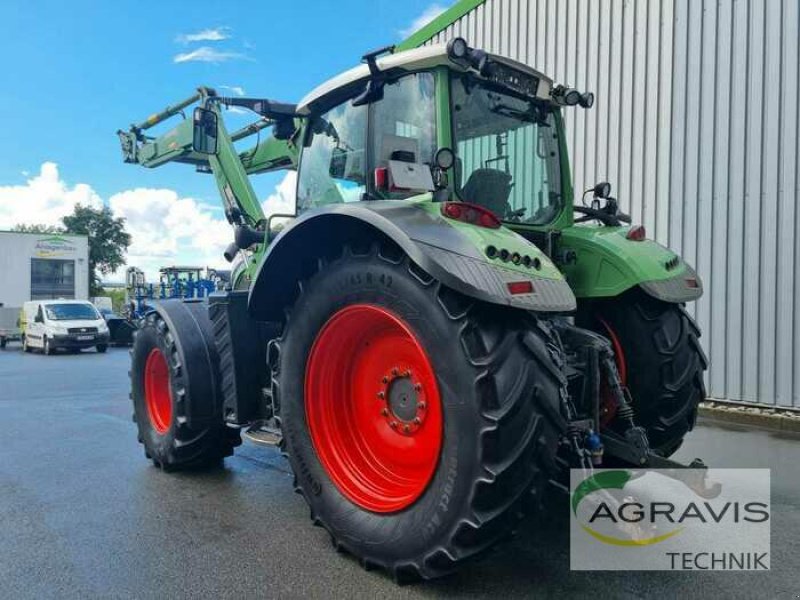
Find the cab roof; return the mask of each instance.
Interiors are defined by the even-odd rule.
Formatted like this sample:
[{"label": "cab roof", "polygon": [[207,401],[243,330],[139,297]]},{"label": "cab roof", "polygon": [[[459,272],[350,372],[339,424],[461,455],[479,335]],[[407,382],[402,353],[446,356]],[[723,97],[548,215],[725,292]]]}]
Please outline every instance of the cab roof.
[{"label": "cab roof", "polygon": [[[376,60],[378,68],[382,71],[396,70],[413,71],[422,70],[444,65],[454,70],[464,72],[469,70],[465,65],[452,61],[448,55],[446,44],[437,44],[382,56]],[[368,64],[361,64],[330,79],[309,92],[297,105],[297,113],[304,116],[313,113],[317,106],[329,104],[325,101],[338,95],[337,92],[350,90],[356,83],[368,81],[370,74]],[[541,100],[551,101],[552,79],[526,65],[505,57],[489,54],[490,59],[507,65],[517,70],[522,71],[539,78],[540,84],[536,94]]]}]

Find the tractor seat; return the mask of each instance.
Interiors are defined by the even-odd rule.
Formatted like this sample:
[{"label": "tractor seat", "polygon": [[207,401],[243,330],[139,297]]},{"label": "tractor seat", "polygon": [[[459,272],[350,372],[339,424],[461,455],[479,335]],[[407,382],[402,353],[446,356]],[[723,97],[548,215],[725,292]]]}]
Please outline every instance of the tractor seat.
[{"label": "tractor seat", "polygon": [[482,206],[494,212],[498,217],[503,218],[508,210],[508,200],[512,186],[511,182],[512,176],[504,171],[488,168],[480,168],[472,172],[459,194],[462,200]]}]

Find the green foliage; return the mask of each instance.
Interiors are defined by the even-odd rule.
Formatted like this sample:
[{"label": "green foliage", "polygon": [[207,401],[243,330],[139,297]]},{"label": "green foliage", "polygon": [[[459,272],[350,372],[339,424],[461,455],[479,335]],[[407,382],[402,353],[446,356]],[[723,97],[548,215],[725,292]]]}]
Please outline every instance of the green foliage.
[{"label": "green foliage", "polygon": [[122,314],[125,302],[125,290],[117,288],[105,288],[103,291],[103,295],[108,296],[112,299],[112,303],[113,311],[118,314]]},{"label": "green foliage", "polygon": [[38,224],[18,224],[13,227],[11,231],[23,233],[46,234],[51,234],[64,233],[65,231],[62,227]]},{"label": "green foliage", "polygon": [[100,209],[85,206],[75,205],[73,214],[66,216],[62,219],[66,233],[87,235],[89,243],[89,259],[90,295],[101,295],[100,279],[98,272],[106,275],[125,264],[125,253],[131,242],[131,237],[125,230],[123,218],[115,218],[109,207],[105,206]]}]

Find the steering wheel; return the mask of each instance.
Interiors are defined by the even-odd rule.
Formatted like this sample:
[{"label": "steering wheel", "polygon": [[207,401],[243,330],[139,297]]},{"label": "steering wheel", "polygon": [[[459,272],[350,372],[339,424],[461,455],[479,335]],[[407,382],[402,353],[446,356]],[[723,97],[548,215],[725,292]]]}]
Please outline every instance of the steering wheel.
[{"label": "steering wheel", "polygon": [[579,205],[575,205],[573,210],[586,216],[575,219],[575,223],[581,223],[593,220],[597,220],[608,226],[619,226],[623,223],[631,224],[631,217],[621,212],[611,213],[601,209],[597,209]]}]

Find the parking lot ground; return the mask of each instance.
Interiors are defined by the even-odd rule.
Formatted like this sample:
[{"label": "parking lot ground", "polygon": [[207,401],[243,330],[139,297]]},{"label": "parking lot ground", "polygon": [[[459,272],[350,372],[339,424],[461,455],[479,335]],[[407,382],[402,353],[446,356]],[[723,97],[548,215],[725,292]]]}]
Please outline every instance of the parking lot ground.
[{"label": "parking lot ground", "polygon": [[677,456],[680,461],[702,456],[709,465],[731,467],[772,467],[772,571],[744,573],[708,572],[570,572],[566,518],[527,522],[516,538],[456,575],[436,581],[398,587],[383,572],[364,572],[353,558],[335,553],[324,530],[311,526],[304,501],[293,493],[288,465],[278,452],[245,443],[221,469],[203,473],[165,474],[146,461],[136,438],[128,397],[128,350],[111,348],[106,356],[87,351],[77,355],[24,355],[16,343],[0,353],[0,598],[178,598],[183,597],[288,598],[489,597],[506,599],[519,597],[644,598],[796,598],[800,597],[800,436],[752,430],[702,421]]}]

